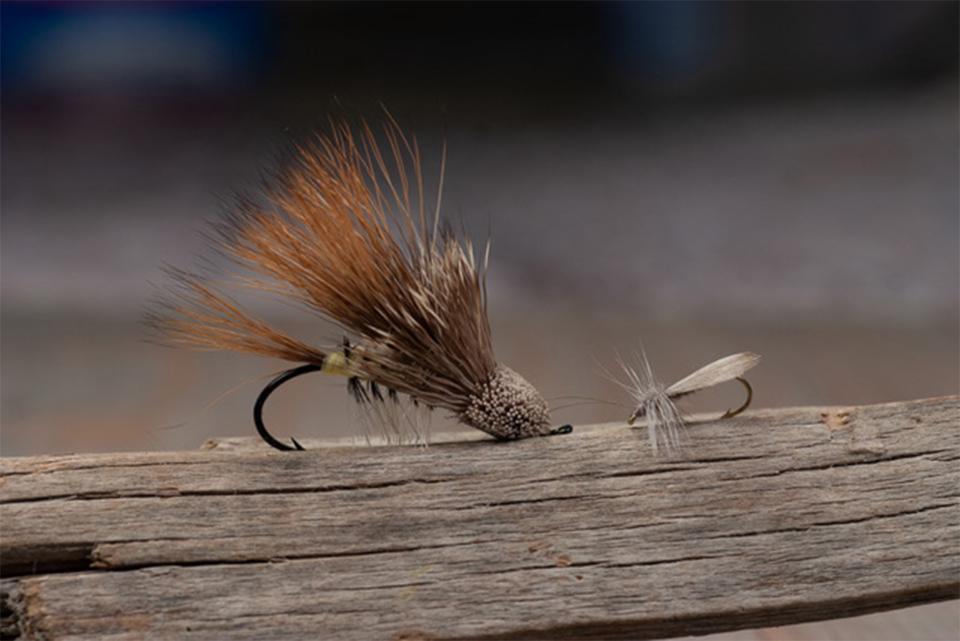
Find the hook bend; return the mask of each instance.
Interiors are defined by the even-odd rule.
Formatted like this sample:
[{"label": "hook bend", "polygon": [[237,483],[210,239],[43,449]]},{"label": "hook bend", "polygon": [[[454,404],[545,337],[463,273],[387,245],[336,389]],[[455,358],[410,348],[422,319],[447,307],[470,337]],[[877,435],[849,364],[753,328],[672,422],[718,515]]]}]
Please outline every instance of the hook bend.
[{"label": "hook bend", "polygon": [[745,387],[747,394],[745,401],[737,408],[732,410],[728,409],[721,417],[721,419],[731,418],[738,415],[747,409],[750,405],[752,401],[753,391],[749,382],[744,377],[736,377],[737,380]]},{"label": "hook bend", "polygon": [[267,430],[262,417],[263,408],[268,398],[276,389],[289,380],[304,374],[322,370],[322,366],[314,364],[307,364],[284,371],[264,387],[256,400],[253,411],[253,417],[257,432],[262,439],[273,448],[283,451],[303,451],[304,449],[296,439],[291,437],[292,446],[278,440]]}]

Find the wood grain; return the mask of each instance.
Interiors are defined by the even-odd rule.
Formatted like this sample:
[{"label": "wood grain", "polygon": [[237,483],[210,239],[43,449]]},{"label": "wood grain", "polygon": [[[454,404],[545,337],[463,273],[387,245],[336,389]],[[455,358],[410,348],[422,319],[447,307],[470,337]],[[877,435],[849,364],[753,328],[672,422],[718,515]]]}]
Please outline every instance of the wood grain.
[{"label": "wood grain", "polygon": [[645,639],[842,617],[956,597],[960,591],[960,399],[953,397],[860,407],[782,409],[751,412],[729,421],[692,424],[685,454],[671,459],[652,459],[643,431],[620,425],[580,427],[571,435],[508,443],[479,440],[422,447],[317,447],[304,453],[282,453],[232,440],[192,452],[59,456],[0,460],[0,551],[6,636],[42,639],[394,639]]}]

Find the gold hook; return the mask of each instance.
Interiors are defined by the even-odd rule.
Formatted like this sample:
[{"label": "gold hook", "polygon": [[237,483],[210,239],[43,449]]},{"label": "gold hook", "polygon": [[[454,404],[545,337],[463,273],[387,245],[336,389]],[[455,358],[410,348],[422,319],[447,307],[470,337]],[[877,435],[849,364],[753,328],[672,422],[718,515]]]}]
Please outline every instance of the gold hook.
[{"label": "gold hook", "polygon": [[738,415],[747,409],[750,405],[752,400],[753,392],[751,385],[744,377],[736,377],[736,380],[740,382],[746,389],[747,393],[747,397],[743,404],[734,410],[729,409],[719,418],[723,419],[730,418]]}]

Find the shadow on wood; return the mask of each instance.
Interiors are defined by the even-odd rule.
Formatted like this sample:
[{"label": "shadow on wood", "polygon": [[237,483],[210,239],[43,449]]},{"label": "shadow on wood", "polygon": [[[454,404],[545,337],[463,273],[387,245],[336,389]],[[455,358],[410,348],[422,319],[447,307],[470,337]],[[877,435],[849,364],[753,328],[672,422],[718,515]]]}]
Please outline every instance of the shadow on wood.
[{"label": "shadow on wood", "polygon": [[314,639],[633,639],[656,638],[842,617],[957,597],[960,590],[960,400],[952,397],[863,407],[778,409],[752,412],[732,420],[693,424],[684,456],[660,460],[651,457],[644,432],[619,425],[579,427],[572,435],[507,443],[476,441],[420,447],[317,447],[307,452],[279,453],[248,440],[220,442],[197,452],[59,456],[0,460],[1,546],[5,635],[24,638],[119,639],[149,638]]}]

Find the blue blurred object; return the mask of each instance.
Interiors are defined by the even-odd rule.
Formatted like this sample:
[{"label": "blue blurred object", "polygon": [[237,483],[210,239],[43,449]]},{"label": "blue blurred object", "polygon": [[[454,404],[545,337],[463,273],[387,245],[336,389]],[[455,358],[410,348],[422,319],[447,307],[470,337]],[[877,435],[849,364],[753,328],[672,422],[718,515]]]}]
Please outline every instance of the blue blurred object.
[{"label": "blue blurred object", "polygon": [[621,71],[633,80],[640,79],[655,86],[667,83],[671,85],[682,84],[695,80],[706,67],[716,46],[716,8],[713,3],[693,2],[618,2],[607,5],[610,28],[615,37],[610,42]]},{"label": "blue blurred object", "polygon": [[4,3],[0,9],[0,41],[2,45],[2,86],[3,92],[58,92],[217,88],[242,82],[258,73],[268,52],[265,7],[259,3],[32,3]]}]

